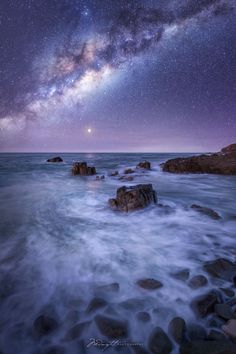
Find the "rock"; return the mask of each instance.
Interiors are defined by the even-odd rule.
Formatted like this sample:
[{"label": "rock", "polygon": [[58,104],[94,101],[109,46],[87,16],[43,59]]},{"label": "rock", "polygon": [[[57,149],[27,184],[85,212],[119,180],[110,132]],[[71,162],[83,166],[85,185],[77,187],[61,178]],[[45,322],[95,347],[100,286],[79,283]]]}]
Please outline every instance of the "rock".
[{"label": "rock", "polygon": [[236,265],[227,259],[221,258],[215,260],[206,262],[203,267],[205,271],[209,274],[214,277],[219,278],[226,280],[232,280],[232,279],[236,272]]},{"label": "rock", "polygon": [[236,143],[223,148],[220,152],[212,154],[195,156],[183,158],[177,158],[169,160],[162,164],[163,171],[173,173],[208,173],[213,174],[236,175],[236,154],[235,147]]},{"label": "rock", "polygon": [[96,180],[105,180],[105,176],[103,175],[99,176],[96,176]]},{"label": "rock", "polygon": [[96,287],[95,292],[105,292],[103,293],[110,292],[118,292],[120,288],[118,283],[114,282],[114,283],[104,285]]},{"label": "rock", "polygon": [[235,313],[229,305],[225,304],[216,304],[215,307],[215,311],[219,317],[220,317],[226,320],[235,319],[236,319],[236,315]]},{"label": "rock", "polygon": [[207,285],[208,282],[207,278],[203,275],[195,275],[197,276],[192,277],[189,282],[188,285],[193,289],[197,289],[206,285]]},{"label": "rock", "polygon": [[119,175],[119,172],[117,171],[113,171],[115,172],[111,172],[110,176],[114,177]]},{"label": "rock", "polygon": [[191,341],[198,340],[206,339],[207,337],[207,333],[205,329],[205,328],[200,325],[193,323],[195,324],[192,324],[188,325],[187,331],[187,335],[188,337]]},{"label": "rock", "polygon": [[56,320],[50,317],[45,315],[40,315],[35,321],[33,326],[35,331],[37,335],[42,336],[48,335],[49,334],[54,331],[58,328],[58,324]]},{"label": "rock", "polygon": [[64,341],[72,341],[80,337],[83,332],[88,328],[91,322],[92,321],[88,321],[86,322],[82,322],[77,324],[71,328],[69,329],[64,338]]},{"label": "rock", "polygon": [[54,157],[47,160],[47,162],[53,163],[62,162],[63,162],[63,159],[59,156],[55,157]]},{"label": "rock", "polygon": [[124,175],[126,176],[121,176],[120,175],[119,180],[126,181],[133,181],[134,178],[132,176],[128,176]]},{"label": "rock", "polygon": [[226,339],[225,335],[221,332],[217,330],[213,330],[214,329],[210,330],[210,331],[207,337],[208,340],[224,340]]},{"label": "rock", "polygon": [[192,301],[192,307],[195,311],[200,317],[205,317],[210,313],[214,312],[214,308],[217,303],[219,303],[219,301],[217,295],[213,292],[209,292],[209,293],[202,295],[196,299]]},{"label": "rock", "polygon": [[[223,329],[224,333],[231,337],[231,338],[236,339],[236,319],[232,319],[230,320],[226,323],[226,324],[222,326],[222,331]],[[236,354],[236,351],[235,352]]]},{"label": "rock", "polygon": [[145,160],[146,161],[141,162],[135,167],[140,168],[141,168],[150,170],[151,168],[151,163],[150,162]]},{"label": "rock", "polygon": [[107,301],[101,298],[96,298],[98,297],[94,298],[93,298],[89,304],[86,310],[87,313],[90,313],[95,311],[104,307],[108,304]]},{"label": "rock", "polygon": [[234,291],[232,289],[228,288],[220,288],[221,291],[228,297],[233,297],[234,295]]},{"label": "rock", "polygon": [[85,176],[94,175],[96,174],[96,170],[95,167],[89,167],[86,162],[75,162],[72,167],[72,174],[75,175],[80,175]]},{"label": "rock", "polygon": [[142,312],[138,312],[136,315],[136,317],[139,321],[144,322],[149,322],[151,319],[151,317],[149,313],[144,311],[140,311]]},{"label": "rock", "polygon": [[200,213],[210,217],[211,218],[215,220],[217,220],[221,219],[220,215],[212,209],[205,207],[194,204],[190,206],[192,207],[191,208],[195,210]]},{"label": "rock", "polygon": [[138,286],[144,289],[149,290],[155,290],[160,288],[164,285],[161,282],[155,279],[151,278],[146,278],[148,279],[141,279],[136,282]]},{"label": "rock", "polygon": [[148,348],[151,353],[158,354],[167,354],[171,353],[173,347],[171,342],[170,340],[164,331],[160,327],[156,327],[151,334],[149,339],[148,342]]},{"label": "rock", "polygon": [[171,276],[179,280],[185,281],[188,280],[189,276],[190,273],[188,269],[184,269],[177,272],[173,273],[171,273]]},{"label": "rock", "polygon": [[131,174],[135,172],[133,169],[129,168],[124,170],[124,174]]},{"label": "rock", "polygon": [[127,325],[126,322],[118,320],[108,317],[100,315],[96,315],[98,316],[95,316],[95,322],[101,333],[108,338],[112,338],[114,339],[127,337],[128,331]]},{"label": "rock", "polygon": [[219,340],[215,341],[209,340],[194,340],[196,341],[182,343],[180,347],[179,354],[235,354],[236,352],[236,346],[232,343],[230,341],[224,340]]},{"label": "rock", "polygon": [[184,320],[180,317],[174,317],[170,322],[168,328],[168,333],[174,338],[175,342],[179,344],[183,341],[185,334],[186,328],[186,324]]},{"label": "rock", "polygon": [[144,208],[152,203],[157,204],[157,198],[155,190],[153,190],[152,184],[139,184],[139,185],[127,187],[128,186],[124,186],[117,189],[116,198],[114,199],[110,199],[109,202],[110,207],[116,210],[123,211],[127,212]]}]

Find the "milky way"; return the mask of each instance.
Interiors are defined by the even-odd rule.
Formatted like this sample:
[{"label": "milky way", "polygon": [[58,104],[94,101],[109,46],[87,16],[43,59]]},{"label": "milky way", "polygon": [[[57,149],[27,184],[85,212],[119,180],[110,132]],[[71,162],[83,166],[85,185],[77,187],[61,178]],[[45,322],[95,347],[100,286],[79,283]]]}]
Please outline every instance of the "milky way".
[{"label": "milky way", "polygon": [[[236,25],[235,2],[230,0],[136,1],[42,1],[26,0],[17,5],[7,1],[1,3],[1,47],[2,55],[0,65],[2,79],[0,85],[0,148],[5,151],[150,151],[197,151],[217,148],[235,139],[236,89]],[[92,134],[86,134],[92,126]]]}]

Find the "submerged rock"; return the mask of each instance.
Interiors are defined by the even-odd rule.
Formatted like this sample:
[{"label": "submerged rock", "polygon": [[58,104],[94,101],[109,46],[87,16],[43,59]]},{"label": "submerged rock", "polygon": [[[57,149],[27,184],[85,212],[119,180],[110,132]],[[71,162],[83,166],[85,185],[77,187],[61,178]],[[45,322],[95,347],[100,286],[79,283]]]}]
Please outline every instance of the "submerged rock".
[{"label": "submerged rock", "polygon": [[215,260],[206,262],[203,267],[206,272],[212,276],[217,278],[221,278],[225,280],[232,280],[236,273],[236,264],[224,258],[220,258]]},{"label": "submerged rock", "polygon": [[85,176],[94,175],[96,174],[96,170],[95,167],[93,167],[87,166],[87,163],[85,162],[75,162],[72,167],[72,174],[75,175],[80,175]]},{"label": "submerged rock", "polygon": [[127,212],[144,208],[152,203],[157,204],[157,198],[155,190],[153,190],[152,184],[139,184],[139,185],[127,187],[128,186],[121,187],[117,189],[116,198],[110,199],[109,201],[109,205],[112,209]]},{"label": "submerged rock", "polygon": [[213,292],[209,292],[208,294],[202,295],[194,300],[192,302],[192,307],[200,317],[206,317],[209,313],[213,313],[214,311],[215,305],[219,303],[219,301],[217,295]]},{"label": "submerged rock", "polygon": [[170,322],[168,328],[168,332],[174,339],[176,343],[180,344],[183,340],[185,335],[186,329],[186,324],[184,320],[180,317],[174,317]]},{"label": "submerged rock", "polygon": [[59,162],[63,162],[63,160],[60,156],[56,156],[56,157],[51,158],[47,160],[47,162],[54,163]]},{"label": "submerged rock", "polygon": [[160,288],[164,285],[161,282],[155,279],[151,278],[146,278],[148,279],[141,279],[137,281],[137,285],[142,288],[148,290],[155,290]]},{"label": "submerged rock", "polygon": [[151,168],[151,163],[150,162],[145,160],[146,161],[141,162],[135,167],[140,168],[141,168],[150,170]]},{"label": "submerged rock", "polygon": [[92,299],[89,304],[86,310],[87,313],[90,313],[102,308],[103,308],[108,304],[107,301],[101,298],[96,297]]},{"label": "submerged rock", "polygon": [[128,331],[127,325],[126,322],[118,320],[108,317],[102,315],[98,315],[96,316],[95,317],[95,322],[101,333],[108,338],[118,339],[119,338],[123,338],[127,337]]},{"label": "submerged rock", "polygon": [[173,347],[171,342],[170,340],[164,331],[160,327],[156,327],[151,334],[148,343],[148,348],[151,353],[158,354],[167,354],[171,353]]},{"label": "submerged rock", "polygon": [[42,336],[48,335],[49,334],[54,331],[58,328],[58,324],[56,320],[50,317],[45,315],[40,315],[35,321],[33,326],[35,331],[37,335]]},{"label": "submerged rock", "polygon": [[207,285],[208,282],[207,278],[203,275],[195,275],[197,276],[192,277],[189,282],[188,285],[193,289],[197,289],[206,285]]},{"label": "submerged rock", "polygon": [[120,175],[119,180],[124,181],[133,181],[134,178],[133,177],[128,175],[128,177],[126,174],[125,176],[121,176]]},{"label": "submerged rock", "polygon": [[177,158],[169,160],[162,164],[163,171],[173,173],[208,173],[213,174],[236,175],[236,150],[235,148],[236,144],[232,144],[222,149],[220,152],[211,154],[204,154],[202,155],[183,158]]},{"label": "submerged rock", "polygon": [[170,273],[172,274],[170,275],[176,279],[183,281],[189,280],[188,279],[190,274],[189,269],[183,269],[174,273]]},{"label": "submerged rock", "polygon": [[199,205],[193,204],[192,206],[191,204],[191,209],[193,209],[200,213],[208,216],[213,219],[217,220],[221,219],[221,216],[216,212],[212,209],[210,208],[204,207]]},{"label": "submerged rock", "polygon": [[116,282],[113,283],[99,286],[98,285],[95,289],[95,292],[102,292],[106,293],[107,292],[118,292],[120,288],[119,284]]},{"label": "submerged rock", "polygon": [[124,170],[124,174],[131,174],[135,172],[132,168],[128,168]]}]

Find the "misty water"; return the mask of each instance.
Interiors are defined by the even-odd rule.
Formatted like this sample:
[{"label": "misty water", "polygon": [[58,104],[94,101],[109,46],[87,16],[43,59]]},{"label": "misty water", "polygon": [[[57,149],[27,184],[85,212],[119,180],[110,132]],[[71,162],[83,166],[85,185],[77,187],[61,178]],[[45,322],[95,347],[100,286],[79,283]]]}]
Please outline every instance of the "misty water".
[{"label": "misty water", "polygon": [[[188,323],[199,322],[207,327],[207,320],[198,320],[190,306],[191,299],[211,289],[232,285],[219,279],[214,281],[205,274],[202,267],[204,262],[221,256],[234,261],[236,253],[236,176],[202,175],[175,175],[162,172],[159,164],[179,154],[65,154],[60,154],[65,162],[52,164],[45,161],[55,154],[0,154],[0,302],[0,349],[4,354],[67,353],[95,353],[99,351],[96,347],[85,348],[91,338],[104,339],[92,318],[99,313],[127,321],[130,341],[142,342],[145,348],[153,327],[160,326],[166,331],[172,317],[181,316]],[[108,199],[115,196],[117,188],[123,185],[134,185],[139,183],[151,183],[157,192],[158,202],[171,208],[164,208],[153,205],[143,210],[126,214],[109,210]],[[33,332],[33,322],[40,314],[46,314],[56,319],[60,326],[52,334],[38,338]],[[137,174],[132,182],[124,182],[108,175],[116,170],[121,172],[128,167],[133,167],[145,158],[152,163],[152,170]],[[204,273],[209,279],[208,286],[196,290],[191,289],[186,282],[177,279],[170,274],[188,268],[191,276]],[[96,287],[117,282],[120,287],[119,292],[106,292],[98,295],[109,303],[97,311],[87,313],[86,308],[93,297],[98,296]],[[99,175],[105,174],[105,180],[96,181],[95,176],[83,177],[71,175],[72,161],[86,161],[95,166]],[[135,282],[141,278],[155,278],[163,283],[163,287],[154,291],[143,290]],[[193,203],[212,208],[222,216],[222,220],[214,220],[190,208]],[[72,341],[64,339],[68,331],[75,323],[90,321],[79,337]],[[147,311],[152,318],[144,324],[136,318],[138,311]],[[122,348],[121,353],[133,353],[132,348]],[[60,347],[54,351],[48,351],[55,345]]]}]

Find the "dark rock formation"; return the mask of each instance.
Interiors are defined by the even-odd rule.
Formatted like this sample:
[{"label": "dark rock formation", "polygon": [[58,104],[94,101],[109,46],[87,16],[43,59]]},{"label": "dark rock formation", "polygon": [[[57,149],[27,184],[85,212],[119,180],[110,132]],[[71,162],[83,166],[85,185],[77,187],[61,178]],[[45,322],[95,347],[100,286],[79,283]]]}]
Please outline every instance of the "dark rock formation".
[{"label": "dark rock formation", "polygon": [[221,219],[220,215],[212,209],[198,205],[194,204],[190,206],[192,207],[191,208],[202,214],[206,215],[213,219],[217,220]]},{"label": "dark rock formation", "polygon": [[192,277],[189,282],[188,285],[193,289],[197,289],[206,285],[207,285],[208,282],[207,278],[203,275],[195,275],[197,276]]},{"label": "dark rock formation", "polygon": [[151,163],[150,162],[145,160],[146,161],[141,162],[135,167],[140,168],[141,168],[150,170],[151,168]]},{"label": "dark rock formation", "polygon": [[105,180],[105,176],[103,175],[99,176],[96,176],[96,180]]},{"label": "dark rock formation", "polygon": [[119,172],[117,171],[115,171],[111,173],[110,176],[114,177],[119,175]]},{"label": "dark rock formation", "polygon": [[192,323],[188,325],[187,332],[187,336],[190,341],[200,340],[208,338],[207,337],[207,333],[205,329],[205,328],[200,325],[195,323]]},{"label": "dark rock formation", "polygon": [[47,160],[47,162],[55,163],[58,162],[63,162],[63,159],[59,156],[55,157],[54,157]]},{"label": "dark rock formation", "polygon": [[80,175],[85,176],[94,175],[96,174],[96,170],[95,167],[89,167],[86,162],[75,162],[72,167],[72,174],[75,175]]},{"label": "dark rock formation", "polygon": [[149,290],[155,290],[160,288],[164,285],[161,282],[155,279],[149,278],[145,279],[141,279],[137,281],[137,285],[144,289]]},{"label": "dark rock formation", "polygon": [[114,339],[123,338],[127,337],[128,331],[126,322],[125,322],[108,317],[100,315],[96,315],[98,316],[95,316],[95,322],[101,333],[108,338]]},{"label": "dark rock formation", "polygon": [[163,171],[173,173],[208,173],[213,174],[236,175],[236,144],[232,144],[224,148],[218,153],[188,157],[186,158],[177,158],[169,160],[162,164]]},{"label": "dark rock formation", "polygon": [[34,325],[34,330],[36,334],[40,336],[44,336],[49,334],[54,331],[58,328],[58,324],[56,320],[50,317],[45,315],[40,315],[35,321],[33,327]]},{"label": "dark rock formation", "polygon": [[232,280],[236,273],[236,264],[235,264],[228,260],[223,258],[220,258],[213,261],[209,261],[204,264],[204,267],[203,267],[206,272],[212,276],[217,278],[221,278],[225,280]]},{"label": "dark rock formation", "polygon": [[174,338],[175,342],[179,344],[183,341],[185,334],[186,328],[186,324],[184,320],[180,317],[174,317],[170,322],[168,328],[168,333]]},{"label": "dark rock formation", "polygon": [[117,189],[116,198],[110,199],[109,202],[109,206],[113,209],[127,212],[144,208],[152,203],[157,203],[157,198],[156,193],[153,189],[152,184],[142,184],[128,187],[125,186]]},{"label": "dark rock formation", "polygon": [[200,317],[206,317],[209,313],[213,313],[215,308],[215,305],[219,303],[219,300],[217,295],[213,292],[209,292],[208,294],[202,295],[196,299],[194,299],[192,303],[192,307],[195,311]]},{"label": "dark rock formation", "polygon": [[156,327],[151,334],[148,343],[148,348],[151,353],[156,354],[167,354],[171,353],[172,349],[172,344],[170,340],[166,334],[160,327]]},{"label": "dark rock formation", "polygon": [[135,172],[132,168],[128,168],[124,170],[124,174],[131,174]]}]

